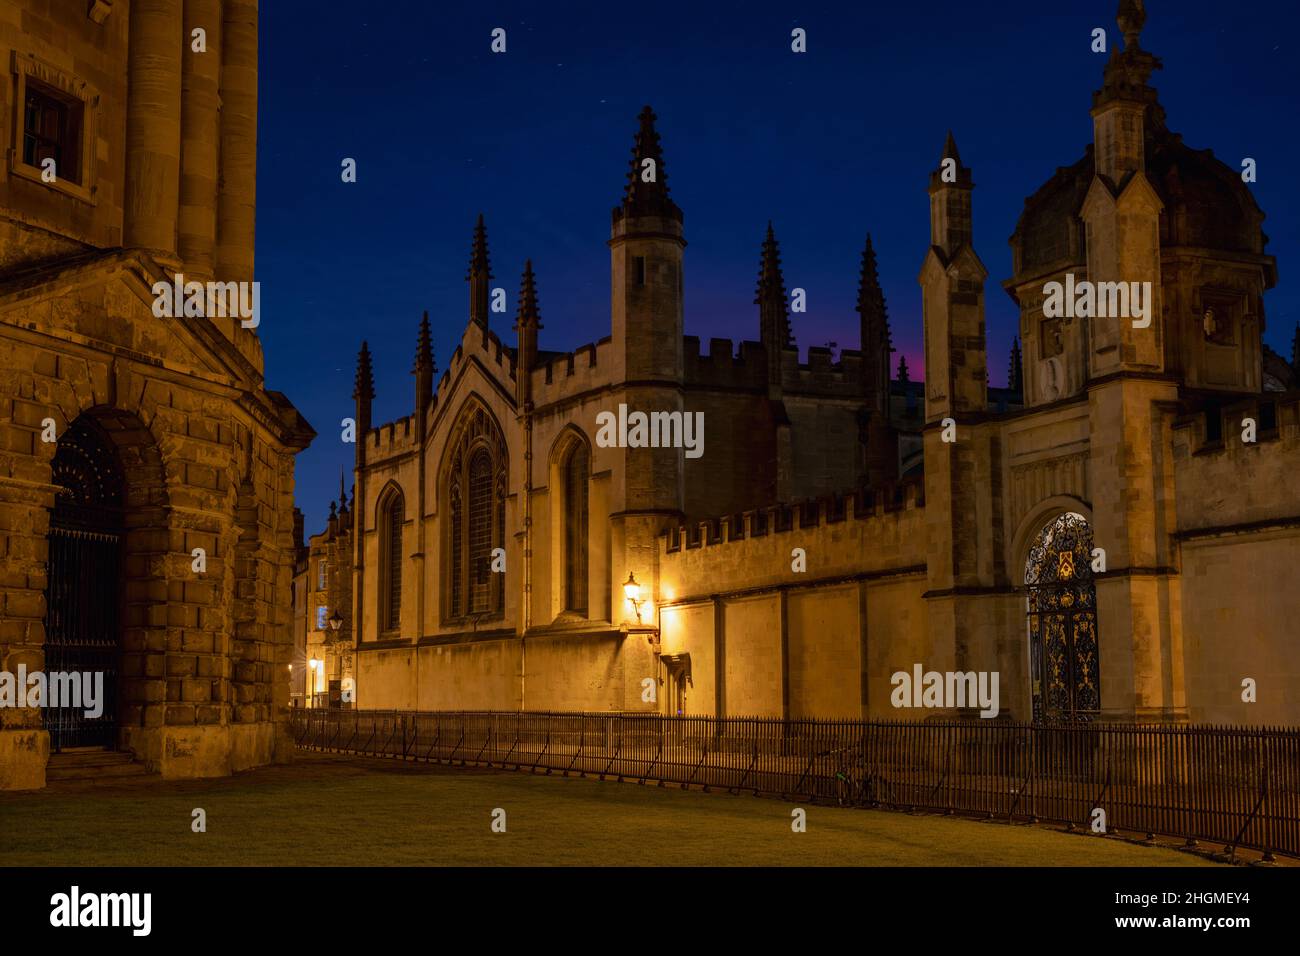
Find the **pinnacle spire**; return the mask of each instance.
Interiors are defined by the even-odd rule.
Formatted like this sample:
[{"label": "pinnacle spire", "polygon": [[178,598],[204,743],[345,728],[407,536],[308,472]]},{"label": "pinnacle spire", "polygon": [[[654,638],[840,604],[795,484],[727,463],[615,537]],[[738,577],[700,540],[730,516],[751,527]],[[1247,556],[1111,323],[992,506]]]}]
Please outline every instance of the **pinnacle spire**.
[{"label": "pinnacle spire", "polygon": [[971,170],[963,165],[952,130],[948,130],[938,168],[930,173],[930,191],[946,187],[955,187],[969,189],[973,187]]},{"label": "pinnacle spire", "polygon": [[433,365],[433,355],[431,341],[431,333],[427,309],[423,313],[418,334],[416,358],[413,373],[418,374],[421,370],[428,369],[431,374],[434,370]]},{"label": "pinnacle spire", "polygon": [[[655,125],[656,115],[647,104],[639,115],[639,127],[635,136],[621,211],[622,216],[660,216],[682,220],[681,211],[670,198],[661,140]],[[620,211],[616,210],[616,218]]]},{"label": "pinnacle spire", "polygon": [[354,400],[365,401],[373,400],[375,395],[373,369],[367,341],[363,341],[358,356],[353,396]]},{"label": "pinnacle spire", "polygon": [[769,219],[764,240],[761,247],[760,266],[755,304],[761,304],[767,300],[778,299],[784,305],[786,300],[783,276],[780,262],[779,245],[775,237],[772,223]]},{"label": "pinnacle spire", "polygon": [[525,266],[521,281],[517,322],[515,328],[518,329],[527,327],[541,328],[540,313],[538,304],[535,279],[530,259],[525,261]]},{"label": "pinnacle spire", "polygon": [[1023,369],[1021,347],[1017,336],[1013,340],[1008,369],[1008,390],[1018,395],[1022,393],[1023,387]]},{"label": "pinnacle spire", "polygon": [[952,130],[948,129],[941,160],[949,158],[956,160],[957,166],[960,167],[961,163],[960,157]]},{"label": "pinnacle spire", "polygon": [[897,380],[904,385],[910,382],[908,369],[905,355],[900,354],[900,357],[897,374]]},{"label": "pinnacle spire", "polygon": [[479,213],[473,234],[471,256],[467,278],[471,278],[476,273],[481,273],[492,279],[490,268],[485,222],[483,214]]},{"label": "pinnacle spire", "polygon": [[779,248],[770,219],[769,220],[761,254],[757,288],[754,303],[760,306],[760,333],[763,344],[780,349],[791,347],[793,343],[788,316],[786,292],[780,261]]},{"label": "pinnacle spire", "polygon": [[862,337],[860,346],[864,353],[870,348],[882,348],[892,350],[892,341],[883,291],[880,287],[875,253],[870,234],[868,234],[862,256],[857,307],[862,323]]},{"label": "pinnacle spire", "polygon": [[341,510],[346,511],[347,509],[347,496],[345,484],[345,472],[342,466],[340,468],[340,498],[339,498]]},{"label": "pinnacle spire", "polygon": [[469,268],[466,278],[470,285],[470,320],[482,327],[486,335],[488,324],[488,307],[489,283],[493,276],[490,266],[486,231],[483,214],[479,213],[474,230]]}]

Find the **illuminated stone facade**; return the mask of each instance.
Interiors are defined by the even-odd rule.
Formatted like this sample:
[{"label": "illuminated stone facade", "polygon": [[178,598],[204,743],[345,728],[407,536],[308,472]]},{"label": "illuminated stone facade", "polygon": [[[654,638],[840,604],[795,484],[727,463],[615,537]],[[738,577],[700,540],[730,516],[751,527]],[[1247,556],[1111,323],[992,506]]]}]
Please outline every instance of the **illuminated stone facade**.
[{"label": "illuminated stone facade", "polygon": [[[621,711],[776,716],[927,717],[891,704],[891,676],[899,670],[998,671],[1003,718],[1296,723],[1300,718],[1300,670],[1290,652],[1300,605],[1300,508],[1287,485],[1300,466],[1300,404],[1295,365],[1263,347],[1264,294],[1277,277],[1251,191],[1236,171],[1170,133],[1149,76],[1159,62],[1140,47],[1142,4],[1121,4],[1122,49],[1111,58],[1092,108],[1096,143],[1029,198],[1013,240],[1015,271],[1003,288],[1021,307],[1020,337],[1008,390],[987,387],[984,305],[986,271],[972,244],[973,178],[950,135],[930,180],[931,245],[920,257],[927,381],[890,380],[889,330],[869,245],[860,280],[861,350],[813,350],[799,362],[774,234],[763,243],[757,296],[759,342],[701,344],[682,330],[683,218],[668,191],[663,149],[649,109],[642,115],[625,196],[611,219],[611,335],[562,355],[537,349],[546,278],[525,270],[511,345],[489,329],[490,268],[481,220],[470,259],[470,321],[435,390],[426,331],[421,332],[412,415],[374,427],[369,349],[358,362],[354,589],[359,707]],[[1063,320],[1043,314],[1044,285],[1070,274],[1080,281],[1150,283],[1153,308],[1146,322],[1120,317]],[[649,412],[703,414],[707,439],[700,457],[672,448],[604,446],[599,417],[620,407]],[[630,574],[645,592],[639,613],[623,594]],[[1242,442],[1244,419],[1255,422],[1255,442]]]},{"label": "illuminated stone facade", "polygon": [[[195,281],[253,281],[257,93],[257,2],[251,0],[100,0],[92,4],[18,0],[0,5],[0,60],[8,74],[0,92],[0,463],[0,671],[82,665],[93,658],[108,672],[112,698],[101,725],[55,727],[47,708],[0,708],[0,788],[43,787],[50,748],[95,742],[125,752],[166,778],[221,775],[288,757],[294,456],[314,434],[284,396],[265,387],[259,335],[240,316],[157,318],[153,286],[180,273]],[[206,51],[194,52],[190,38],[198,27],[206,31]]]}]

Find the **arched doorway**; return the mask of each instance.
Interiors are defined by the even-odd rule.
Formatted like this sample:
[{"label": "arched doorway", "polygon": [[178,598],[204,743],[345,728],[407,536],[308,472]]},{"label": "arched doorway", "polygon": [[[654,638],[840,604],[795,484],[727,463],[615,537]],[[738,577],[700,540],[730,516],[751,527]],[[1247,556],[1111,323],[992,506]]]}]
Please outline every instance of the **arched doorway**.
[{"label": "arched doorway", "polygon": [[1039,533],[1030,547],[1025,566],[1033,712],[1034,721],[1047,723],[1090,720],[1101,711],[1095,586],[1092,571],[1093,536],[1090,524],[1082,514],[1067,512],[1055,516]]},{"label": "arched doorway", "polygon": [[86,708],[66,701],[42,709],[52,751],[83,747],[117,748],[117,680],[120,656],[120,613],[122,586],[123,514],[125,487],[123,470],[112,440],[90,416],[82,415],[60,437],[52,463],[52,484],[59,486],[49,524],[45,632],[45,671],[47,678],[54,673],[80,673],[84,679],[102,672],[102,711],[98,717],[86,717]]}]

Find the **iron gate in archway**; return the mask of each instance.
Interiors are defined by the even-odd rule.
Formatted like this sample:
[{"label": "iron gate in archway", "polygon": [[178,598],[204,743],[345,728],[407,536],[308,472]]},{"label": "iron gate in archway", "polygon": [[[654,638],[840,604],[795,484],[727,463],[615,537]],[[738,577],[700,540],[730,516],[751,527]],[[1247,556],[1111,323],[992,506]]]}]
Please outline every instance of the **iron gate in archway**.
[{"label": "iron gate in archway", "polygon": [[121,467],[111,441],[93,421],[82,416],[60,437],[52,466],[52,481],[59,489],[51,514],[48,544],[45,633],[45,672],[48,680],[54,674],[80,673],[83,683],[102,673],[102,711],[98,717],[86,716],[85,701],[62,701],[42,709],[52,751],[78,747],[117,747],[117,680],[120,655],[119,624],[122,560],[122,516],[124,481]]},{"label": "iron gate in archway", "polygon": [[1027,592],[1033,711],[1034,722],[1047,723],[1090,720],[1100,712],[1096,595],[1091,565],[1093,545],[1091,527],[1084,516],[1069,512],[1056,516],[1040,533],[1026,559],[1025,580]]}]

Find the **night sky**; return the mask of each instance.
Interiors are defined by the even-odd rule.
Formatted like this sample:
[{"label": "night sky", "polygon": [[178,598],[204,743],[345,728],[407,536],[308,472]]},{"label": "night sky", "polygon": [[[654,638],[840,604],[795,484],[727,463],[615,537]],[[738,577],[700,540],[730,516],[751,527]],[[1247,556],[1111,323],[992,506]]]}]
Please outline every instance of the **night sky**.
[{"label": "night sky", "polygon": [[[351,415],[355,354],[366,337],[376,360],[376,424],[412,413],[412,366],[420,313],[429,310],[440,373],[468,318],[466,271],[474,217],[485,214],[495,281],[509,292],[509,312],[490,316],[495,331],[509,344],[522,262],[531,256],[537,276],[545,349],[566,351],[609,334],[609,210],[621,200],[638,112],[648,102],[658,114],[670,190],[685,216],[685,331],[702,338],[758,339],[755,283],[760,245],[769,217],[779,239],[787,286],[807,289],[809,312],[792,316],[797,344],[858,348],[856,289],[864,235],[872,233],[896,346],[919,379],[923,373],[919,269],[929,242],[927,180],[950,127],[974,177],[975,248],[990,271],[985,295],[991,383],[1003,385],[1017,311],[999,285],[1011,272],[1010,237],[1025,199],[1060,166],[1075,162],[1091,139],[1090,95],[1100,84],[1104,57],[1089,50],[1094,26],[1119,45],[1114,0],[1072,0],[1069,13],[1047,12],[1040,0],[1000,0],[996,5],[938,0],[912,4],[667,3],[523,4],[393,2],[352,4],[264,3],[261,8],[257,263],[268,387],[285,392],[320,434],[297,464],[297,497],[310,533],[319,531],[354,449],[340,441],[339,419]],[[1258,160],[1256,192],[1281,278],[1266,298],[1266,343],[1288,357],[1300,303],[1290,269],[1300,257],[1299,204],[1292,165],[1299,153],[1294,5],[1282,2],[1229,5],[1201,0],[1150,0],[1142,44],[1165,63],[1153,78],[1172,129],[1237,169],[1246,155]],[[808,53],[790,52],[790,31],[798,25],[808,33]],[[507,30],[507,54],[490,53],[490,33],[498,25]],[[344,157],[357,159],[357,183],[339,178]]]}]

